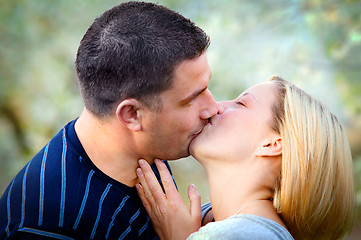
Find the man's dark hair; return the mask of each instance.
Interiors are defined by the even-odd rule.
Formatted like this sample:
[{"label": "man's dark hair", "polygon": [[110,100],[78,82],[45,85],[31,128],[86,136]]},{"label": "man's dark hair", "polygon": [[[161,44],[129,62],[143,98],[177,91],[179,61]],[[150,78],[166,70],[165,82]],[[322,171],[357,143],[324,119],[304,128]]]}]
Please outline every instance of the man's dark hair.
[{"label": "man's dark hair", "polygon": [[197,58],[209,47],[209,38],[203,30],[196,26],[193,22],[179,14],[163,6],[144,2],[127,2],[114,7],[104,13],[93,22],[81,40],[76,59],[76,69],[82,94],[86,108],[98,117],[107,117],[122,100],[129,98],[138,99],[150,107],[158,104],[157,95],[170,88],[175,67],[184,60]]}]

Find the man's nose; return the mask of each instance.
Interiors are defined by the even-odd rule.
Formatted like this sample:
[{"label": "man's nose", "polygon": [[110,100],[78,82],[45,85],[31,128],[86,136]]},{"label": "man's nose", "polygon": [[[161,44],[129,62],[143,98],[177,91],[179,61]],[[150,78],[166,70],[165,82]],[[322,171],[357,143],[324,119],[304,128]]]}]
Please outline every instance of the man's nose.
[{"label": "man's nose", "polygon": [[207,89],[205,93],[206,95],[205,109],[201,112],[200,116],[202,119],[206,119],[210,118],[218,113],[218,108],[217,104],[210,91]]}]

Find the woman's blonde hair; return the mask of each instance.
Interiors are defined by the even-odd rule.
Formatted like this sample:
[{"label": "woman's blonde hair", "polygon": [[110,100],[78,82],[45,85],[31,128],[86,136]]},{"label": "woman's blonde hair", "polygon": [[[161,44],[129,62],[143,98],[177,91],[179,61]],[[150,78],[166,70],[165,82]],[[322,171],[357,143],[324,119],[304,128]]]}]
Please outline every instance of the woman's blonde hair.
[{"label": "woman's blonde hair", "polygon": [[273,129],[281,134],[283,151],[282,156],[282,169],[279,184],[275,189],[274,198],[274,206],[285,222],[289,230],[295,239],[340,239],[352,230],[354,220],[355,202],[355,196],[353,178],[353,167],[351,153],[346,134],[338,120],[325,106],[294,85],[278,77],[272,77],[271,80],[277,85],[279,101],[274,106],[274,116]]}]

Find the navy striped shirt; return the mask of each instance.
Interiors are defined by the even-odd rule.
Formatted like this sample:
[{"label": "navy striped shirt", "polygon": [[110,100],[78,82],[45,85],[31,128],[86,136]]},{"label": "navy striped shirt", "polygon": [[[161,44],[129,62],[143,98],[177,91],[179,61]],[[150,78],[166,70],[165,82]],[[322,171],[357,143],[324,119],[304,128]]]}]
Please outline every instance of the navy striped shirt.
[{"label": "navy striped shirt", "polygon": [[[135,188],[127,186],[107,176],[94,165],[88,157],[75,133],[74,126],[75,120],[68,124],[24,167],[12,181],[0,199],[0,239],[106,239],[158,239],[153,229],[149,218],[138,196]],[[154,168],[156,174],[159,180],[159,172]]]}]

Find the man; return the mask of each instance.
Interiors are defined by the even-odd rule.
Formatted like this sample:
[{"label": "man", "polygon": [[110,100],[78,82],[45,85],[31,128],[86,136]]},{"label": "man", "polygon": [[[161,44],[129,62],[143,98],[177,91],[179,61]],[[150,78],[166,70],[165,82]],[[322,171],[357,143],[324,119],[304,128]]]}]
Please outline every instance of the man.
[{"label": "man", "polygon": [[128,2],[117,6],[106,12],[94,21],[84,36],[79,47],[76,60],[76,69],[85,107],[79,118],[66,125],[19,173],[10,184],[0,201],[0,239],[14,238],[31,239],[53,238],[64,239],[150,239],[157,238],[134,187],[137,182],[136,170],[139,157],[152,163],[155,158],[168,159],[176,159],[189,156],[188,147],[193,138],[200,133],[210,117],[217,113],[216,103],[207,87],[211,74],[205,53],[210,41],[205,33],[186,18],[164,7],[150,3],[136,2]]}]

